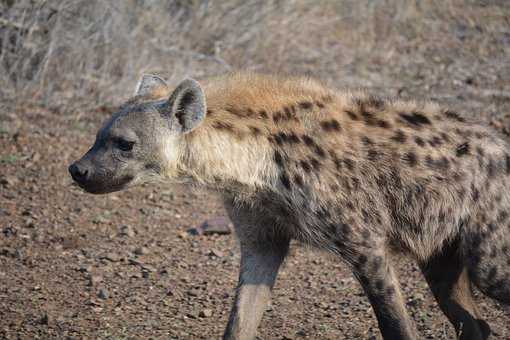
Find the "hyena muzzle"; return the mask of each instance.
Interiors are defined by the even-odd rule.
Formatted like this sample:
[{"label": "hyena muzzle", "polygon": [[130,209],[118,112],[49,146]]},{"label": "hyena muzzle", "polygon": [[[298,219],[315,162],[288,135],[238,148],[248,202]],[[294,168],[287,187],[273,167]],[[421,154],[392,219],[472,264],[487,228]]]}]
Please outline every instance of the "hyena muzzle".
[{"label": "hyena muzzle", "polygon": [[293,239],[336,254],[348,265],[364,289],[376,315],[384,339],[417,339],[417,332],[407,313],[389,254],[395,251],[409,255],[417,261],[439,305],[462,339],[487,339],[491,330],[482,319],[471,292],[472,283],[487,296],[510,305],[510,147],[489,127],[434,104],[381,99],[361,93],[333,91],[307,79],[287,79],[249,74],[235,74],[199,83],[188,78],[172,91],[160,77],[145,75],[138,85],[134,97],[122,106],[101,128],[91,149],[68,168],[75,182],[86,191],[97,194],[117,191],[145,182],[159,180],[200,184],[219,191],[235,226],[241,249],[240,277],[235,299],[224,339],[253,339],[279,270]]}]

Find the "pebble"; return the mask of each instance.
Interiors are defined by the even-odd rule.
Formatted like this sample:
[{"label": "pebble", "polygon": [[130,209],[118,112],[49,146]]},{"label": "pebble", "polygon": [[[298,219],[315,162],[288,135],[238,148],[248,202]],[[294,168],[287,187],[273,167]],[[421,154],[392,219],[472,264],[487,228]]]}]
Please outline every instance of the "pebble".
[{"label": "pebble", "polygon": [[120,228],[120,236],[130,237],[134,237],[135,236],[135,232],[133,228],[132,227],[128,225],[125,225]]},{"label": "pebble", "polygon": [[40,319],[39,318],[39,323],[43,325],[48,325],[50,322],[50,317],[48,313],[43,313]]},{"label": "pebble", "polygon": [[215,249],[214,248],[210,250],[209,255],[212,256],[220,258],[224,256],[223,252],[219,251],[221,250]]},{"label": "pebble", "polygon": [[210,317],[212,316],[213,312],[211,309],[204,309],[199,312],[199,317],[205,318]]},{"label": "pebble", "polygon": [[118,253],[110,252],[106,254],[105,255],[103,258],[112,262],[117,262],[121,261],[122,258]]},{"label": "pebble", "polygon": [[145,255],[149,253],[149,249],[146,247],[142,247],[144,246],[140,247],[139,247],[134,250],[134,253],[137,255]]},{"label": "pebble", "polygon": [[109,295],[108,291],[104,288],[100,288],[97,294],[97,295],[99,298],[104,300],[109,298],[110,295]]},{"label": "pebble", "polygon": [[103,277],[98,275],[91,275],[89,279],[89,286],[94,286],[103,281]]}]

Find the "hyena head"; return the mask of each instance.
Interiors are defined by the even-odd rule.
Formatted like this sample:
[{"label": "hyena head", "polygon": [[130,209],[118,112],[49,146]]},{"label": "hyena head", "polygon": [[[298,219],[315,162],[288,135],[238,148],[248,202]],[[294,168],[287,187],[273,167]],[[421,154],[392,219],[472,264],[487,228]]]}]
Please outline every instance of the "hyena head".
[{"label": "hyena head", "polygon": [[[134,98],[123,105],[98,131],[94,144],[84,156],[69,166],[69,171],[74,181],[87,192],[100,194],[118,191],[135,185],[169,176],[176,173],[181,141],[184,135],[198,126],[204,119],[206,110],[205,96],[201,87],[195,80],[189,79],[185,80],[168,96],[170,92],[164,80],[154,75],[144,75],[137,86]],[[167,96],[160,100],[162,94]]]}]

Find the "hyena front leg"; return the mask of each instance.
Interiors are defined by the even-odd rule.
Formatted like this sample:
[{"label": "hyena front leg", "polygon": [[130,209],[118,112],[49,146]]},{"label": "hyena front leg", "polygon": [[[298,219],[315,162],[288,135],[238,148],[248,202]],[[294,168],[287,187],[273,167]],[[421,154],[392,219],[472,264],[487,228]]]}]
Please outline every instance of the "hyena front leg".
[{"label": "hyena front leg", "polygon": [[232,308],[227,327],[224,334],[223,339],[255,339],[257,328],[270,299],[271,291],[274,285],[278,271],[287,254],[289,246],[289,239],[272,233],[274,223],[260,217],[250,216],[254,212],[247,212],[239,216],[240,211],[236,211],[235,215],[231,212],[231,218],[235,225],[237,235],[240,241],[241,255],[241,262],[239,278],[234,304]]},{"label": "hyena front leg", "polygon": [[468,276],[467,270],[461,257],[459,246],[460,241],[454,241],[446,246],[442,251],[425,263],[420,264],[423,273],[441,309],[448,318],[455,328],[458,336],[460,340],[483,340],[488,338],[490,334],[490,329],[487,323],[481,319],[472,295],[471,283]]},{"label": "hyena front leg", "polygon": [[288,249],[288,242],[284,243],[280,242],[280,246],[270,245],[253,245],[241,243],[241,266],[240,270],[239,281],[236,292],[235,300],[223,339],[254,339],[263,313],[270,299],[270,295],[280,266],[284,259]]},{"label": "hyena front leg", "polygon": [[359,248],[352,251],[355,255],[352,265],[353,271],[355,276],[361,284],[371,304],[378,321],[379,327],[383,338],[387,340],[406,340],[417,339],[416,330],[406,311],[397,277],[391,264],[389,257],[384,249]]}]

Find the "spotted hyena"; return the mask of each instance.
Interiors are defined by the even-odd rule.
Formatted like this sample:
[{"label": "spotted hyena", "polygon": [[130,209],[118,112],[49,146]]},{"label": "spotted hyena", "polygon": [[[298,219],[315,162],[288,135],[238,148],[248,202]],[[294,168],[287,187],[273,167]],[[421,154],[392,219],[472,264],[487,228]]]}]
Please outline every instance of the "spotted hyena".
[{"label": "spotted hyena", "polygon": [[342,92],[329,89],[309,79],[288,79],[250,74],[235,74],[199,83],[190,79],[183,81],[173,92],[161,78],[148,75],[143,77],[133,98],[123,105],[101,128],[91,149],[69,169],[74,180],[84,189],[92,193],[107,193],[152,180],[195,183],[220,191],[240,241],[241,265],[236,296],[224,339],[253,339],[279,269],[293,239],[336,254],[348,265],[363,288],[372,306],[385,339],[417,339],[417,333],[406,311],[389,252],[406,253],[416,260],[440,306],[462,339],[486,339],[491,331],[478,312],[471,290],[472,283],[488,296],[510,304],[510,192],[510,147],[492,129],[433,103],[382,99],[359,92]]}]

